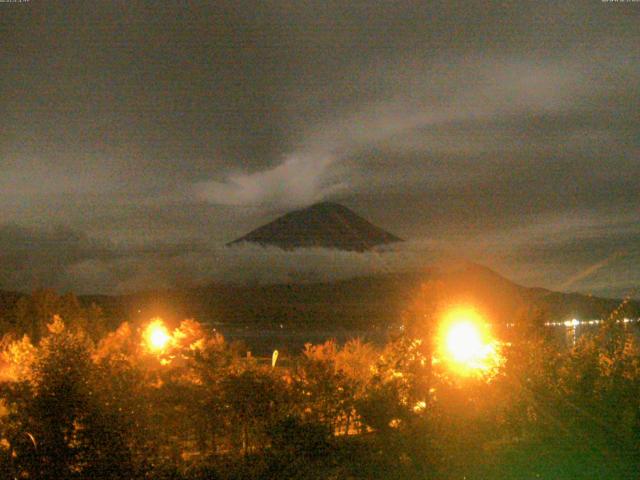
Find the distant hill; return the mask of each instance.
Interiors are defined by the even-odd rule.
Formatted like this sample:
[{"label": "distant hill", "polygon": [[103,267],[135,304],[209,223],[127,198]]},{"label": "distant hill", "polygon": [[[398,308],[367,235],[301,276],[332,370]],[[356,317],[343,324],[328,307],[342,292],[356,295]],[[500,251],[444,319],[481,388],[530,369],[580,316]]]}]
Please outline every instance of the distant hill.
[{"label": "distant hill", "polygon": [[370,223],[345,206],[331,202],[322,202],[303,209],[292,211],[267,224],[262,226],[231,242],[227,245],[232,245],[245,242],[274,246],[287,250],[308,247],[320,247],[359,252],[369,250],[376,246],[401,241],[398,237]]},{"label": "distant hill", "polygon": [[[398,325],[420,294],[421,287],[431,281],[439,283],[442,292],[448,302],[474,306],[485,314],[489,320],[497,325],[512,323],[541,325],[544,321],[561,321],[573,318],[585,319],[606,318],[623,304],[622,300],[599,298],[581,294],[555,292],[541,288],[529,288],[510,281],[488,268],[474,264],[465,264],[445,269],[433,268],[419,272],[375,275],[331,282],[261,285],[212,284],[197,288],[142,292],[120,296],[99,295],[79,297],[86,306],[95,303],[102,307],[109,320],[108,325],[115,325],[124,320],[144,322],[157,314],[172,322],[191,317],[220,327],[223,333],[232,329],[246,329],[257,332],[283,325],[287,331],[302,331],[321,330],[329,333],[342,330],[375,330],[381,332]],[[15,293],[0,294],[0,318],[7,316],[20,295]],[[635,318],[640,317],[640,301],[631,301],[624,304],[621,314]]]},{"label": "distant hill", "polygon": [[[446,270],[434,268],[418,272],[375,275],[331,282],[261,285],[213,284],[195,289],[140,293],[119,297],[85,297],[91,301],[103,305],[106,311],[128,318],[137,317],[144,318],[157,314],[180,318],[193,317],[206,321],[230,325],[275,326],[281,324],[302,328],[321,328],[330,330],[335,328],[382,329],[398,324],[420,294],[421,286],[430,281],[438,281],[448,302],[473,305],[481,310],[496,324],[531,322],[538,324],[553,320],[605,318],[621,305],[621,300],[600,298],[580,294],[554,292],[546,289],[525,287],[512,282],[488,268],[474,264],[466,264]],[[634,317],[640,316],[640,302],[633,301],[626,304],[622,313]]]},{"label": "distant hill", "polygon": [[640,302],[636,301],[624,302],[620,299],[610,299],[575,293],[557,292],[537,287],[526,287],[513,282],[484,266],[470,263],[459,269],[455,269],[440,276],[451,298],[456,298],[479,304],[496,322],[507,323],[519,323],[526,321],[541,323],[545,321],[560,321],[574,318],[585,319],[607,318],[616,310],[620,309],[620,313],[636,318],[640,316]]}]

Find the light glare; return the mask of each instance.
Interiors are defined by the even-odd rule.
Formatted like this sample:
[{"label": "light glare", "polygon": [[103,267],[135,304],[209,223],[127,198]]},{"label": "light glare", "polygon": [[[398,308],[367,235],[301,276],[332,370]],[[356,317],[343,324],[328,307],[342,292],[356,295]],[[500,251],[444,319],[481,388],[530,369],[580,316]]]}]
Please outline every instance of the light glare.
[{"label": "light glare", "polygon": [[447,335],[447,348],[453,359],[458,362],[466,363],[475,358],[482,355],[484,346],[478,329],[474,324],[469,321],[462,321],[451,326]]},{"label": "light glare", "polygon": [[156,352],[161,351],[167,346],[171,338],[167,329],[160,317],[152,320],[146,328],[144,334],[145,342],[149,350]]},{"label": "light glare", "polygon": [[496,341],[492,338],[484,321],[475,311],[468,309],[457,309],[450,312],[445,316],[440,333],[440,354],[452,370],[463,376],[487,372],[501,363],[502,357],[496,350]]}]

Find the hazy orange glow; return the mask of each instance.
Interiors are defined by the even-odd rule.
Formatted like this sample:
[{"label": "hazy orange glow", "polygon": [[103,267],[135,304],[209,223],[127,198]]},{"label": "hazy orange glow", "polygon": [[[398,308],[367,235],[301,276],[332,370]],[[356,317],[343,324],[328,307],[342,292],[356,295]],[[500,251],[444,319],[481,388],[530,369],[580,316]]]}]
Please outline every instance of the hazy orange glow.
[{"label": "hazy orange glow", "polygon": [[439,354],[452,370],[461,375],[469,375],[486,372],[501,364],[501,355],[496,351],[497,342],[492,338],[487,325],[482,318],[475,310],[468,308],[459,308],[451,311],[446,314],[441,327],[439,338]]},{"label": "hazy orange glow", "polygon": [[144,342],[147,348],[151,351],[158,352],[164,349],[170,341],[171,337],[161,318],[155,318],[148,324],[143,333]]}]

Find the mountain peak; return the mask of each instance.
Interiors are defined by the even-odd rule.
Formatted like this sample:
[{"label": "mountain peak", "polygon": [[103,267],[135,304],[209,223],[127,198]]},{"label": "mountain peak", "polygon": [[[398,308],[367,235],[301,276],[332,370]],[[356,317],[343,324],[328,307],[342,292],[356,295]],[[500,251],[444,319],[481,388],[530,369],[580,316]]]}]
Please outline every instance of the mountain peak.
[{"label": "mountain peak", "polygon": [[289,212],[273,221],[254,230],[228,244],[231,245],[243,242],[255,243],[265,246],[271,245],[287,250],[298,248],[310,248],[314,247],[331,248],[350,251],[367,251],[378,245],[401,241],[401,239],[372,224],[345,206],[334,202],[324,201],[305,208]]}]

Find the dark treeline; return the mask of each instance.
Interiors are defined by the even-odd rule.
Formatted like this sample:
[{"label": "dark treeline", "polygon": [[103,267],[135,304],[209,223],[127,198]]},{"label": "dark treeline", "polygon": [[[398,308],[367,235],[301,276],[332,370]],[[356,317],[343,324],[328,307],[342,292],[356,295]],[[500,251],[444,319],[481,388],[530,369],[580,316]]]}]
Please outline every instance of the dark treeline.
[{"label": "dark treeline", "polygon": [[561,350],[534,322],[513,333],[508,342],[501,342],[493,366],[465,376],[453,371],[438,354],[437,321],[450,302],[437,295],[438,284],[429,284],[405,315],[403,331],[381,348],[355,339],[342,345],[332,342],[308,346],[298,355],[284,355],[277,359],[253,357],[242,344],[231,343],[202,323],[189,319],[164,328],[161,321],[113,326],[104,321],[98,308],[81,306],[73,297],[41,292],[22,301],[12,317],[4,319],[0,359],[0,478],[52,479],[343,479],[634,478],[640,466],[640,348],[632,326],[618,322],[621,312],[615,311],[597,331],[581,336],[573,346]]}]

